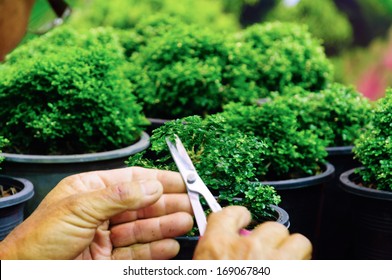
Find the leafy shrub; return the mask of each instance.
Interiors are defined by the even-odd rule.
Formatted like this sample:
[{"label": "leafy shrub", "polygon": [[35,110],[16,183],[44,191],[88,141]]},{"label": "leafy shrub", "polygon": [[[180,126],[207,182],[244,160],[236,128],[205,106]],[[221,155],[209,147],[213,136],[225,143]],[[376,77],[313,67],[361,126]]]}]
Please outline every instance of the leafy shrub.
[{"label": "leafy shrub", "polygon": [[133,57],[127,75],[134,86],[133,91],[143,105],[147,117],[170,118],[184,117],[191,115],[202,115],[211,114],[222,110],[222,105],[231,101],[250,103],[257,99],[258,93],[254,81],[256,73],[254,68],[250,67],[257,57],[252,49],[247,44],[237,44],[233,41],[225,39],[223,35],[207,29],[202,29],[195,25],[180,24],[170,31],[155,37]]},{"label": "leafy shrub", "polygon": [[390,88],[386,90],[385,97],[378,100],[376,105],[372,112],[370,123],[370,127],[356,140],[354,150],[355,157],[361,162],[364,167],[364,169],[358,171],[366,185],[381,190],[392,191],[392,109],[392,89]]},{"label": "leafy shrub", "polygon": [[310,130],[320,138],[326,141],[324,145],[331,146],[346,146],[353,145],[354,141],[362,133],[364,128],[368,123],[371,110],[371,102],[351,86],[347,86],[342,84],[334,83],[319,92],[308,92],[300,88],[291,88],[286,91],[290,92],[274,99],[274,103],[279,103],[286,104],[295,113],[300,129]]},{"label": "leafy shrub", "polygon": [[248,27],[238,34],[238,40],[248,43],[260,54],[252,68],[257,69],[258,73],[257,85],[261,93],[259,97],[269,97],[273,91],[282,92],[283,88],[287,86],[298,86],[308,90],[315,91],[322,89],[330,82],[333,77],[332,65],[327,58],[319,41],[311,36],[306,26],[294,23],[271,22],[267,22],[262,24],[255,24]]},{"label": "leafy shrub", "polygon": [[199,116],[192,116],[168,122],[154,131],[151,137],[151,147],[147,150],[130,157],[128,164],[149,167],[172,170],[178,170],[171,156],[165,140],[168,136],[171,140],[176,133],[181,139],[191,158],[200,176],[209,188],[217,194],[221,203],[238,204],[234,198],[242,197],[241,204],[247,206],[256,217],[268,217],[269,205],[279,203],[280,199],[273,188],[259,183],[256,176],[258,164],[262,165],[266,146],[263,142],[253,136],[249,136],[239,131],[232,131],[228,132],[225,120],[219,116],[212,115],[207,119],[203,119]]},{"label": "leafy shrub", "polygon": [[302,23],[307,25],[311,34],[316,38],[321,39],[326,49],[331,53],[336,53],[349,46],[352,40],[353,34],[351,25],[346,15],[339,11],[335,5],[333,0],[314,1],[312,0],[301,0],[296,5],[290,6],[286,4],[282,1],[268,14],[266,19],[272,21],[278,21]]},{"label": "leafy shrub", "polygon": [[[136,103],[135,97],[129,93],[130,84],[119,69],[124,60],[121,52],[116,52],[111,48],[92,39],[92,44],[87,47],[75,45],[58,46],[48,43],[46,51],[27,54],[19,52],[21,56],[30,56],[30,59],[16,59],[11,63],[1,69],[0,80],[0,103],[5,104],[0,113],[0,134],[12,141],[12,146],[6,151],[19,153],[56,154],[67,154],[103,151],[126,146],[131,144],[140,137],[140,133],[148,123],[142,112],[142,107]],[[30,49],[25,44],[27,53]]]},{"label": "leafy shrub", "polygon": [[95,0],[75,8],[74,13],[69,23],[79,28],[86,27],[109,26],[122,29],[134,28],[137,23],[148,15],[154,15],[159,13],[176,16],[188,23],[196,23],[201,26],[208,26],[215,30],[224,30],[231,31],[239,29],[239,24],[236,18],[233,14],[224,13],[221,1],[211,0],[200,0],[196,1],[190,0],[146,0],[142,1],[138,0],[113,0],[109,1],[103,0]]},{"label": "leafy shrub", "polygon": [[178,25],[182,25],[186,24],[178,17],[159,13],[159,14],[148,16],[142,19],[136,24],[134,28],[130,29],[117,29],[116,31],[119,36],[120,42],[125,50],[125,54],[126,58],[130,59],[133,53],[139,51],[140,48],[148,44],[151,39],[169,32]]},{"label": "leafy shrub", "polygon": [[257,167],[257,177],[262,181],[282,180],[314,175],[321,171],[320,165],[325,162],[326,153],[324,142],[309,130],[300,129],[297,123],[296,116],[292,110],[283,102],[275,102],[272,100],[260,106],[247,106],[233,103],[225,106],[224,110],[220,115],[225,119],[229,127],[237,129],[248,135],[254,135],[266,144],[264,155],[264,162]]},{"label": "leafy shrub", "polygon": [[[59,53],[59,47],[79,47],[84,49],[88,49],[91,47],[95,48],[99,46],[122,58],[124,50],[121,45],[116,31],[112,28],[108,27],[104,28],[102,27],[89,29],[89,30],[80,31],[75,28],[65,25],[58,27],[43,35],[30,40],[26,43],[21,45],[10,54],[7,56],[6,60],[9,65],[21,61],[26,61],[36,55],[41,55],[51,53]],[[121,64],[121,60],[116,60]]]}]

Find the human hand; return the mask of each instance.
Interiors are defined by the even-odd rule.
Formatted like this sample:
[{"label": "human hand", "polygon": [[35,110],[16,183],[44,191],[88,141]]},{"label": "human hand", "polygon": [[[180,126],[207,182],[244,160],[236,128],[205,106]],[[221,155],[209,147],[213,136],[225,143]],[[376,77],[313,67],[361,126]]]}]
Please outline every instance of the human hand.
[{"label": "human hand", "polygon": [[267,260],[282,259],[286,260],[291,259],[311,259],[312,246],[309,240],[304,236],[300,234],[290,234],[287,228],[277,222],[267,222],[263,223],[251,231],[249,235],[244,236],[239,234],[240,229],[246,227],[249,223],[251,219],[250,213],[246,208],[239,206],[229,206],[218,212],[209,214],[207,227],[203,236],[199,241],[196,247],[194,255],[194,259],[223,259],[230,260],[263,259]]},{"label": "human hand", "polygon": [[48,194],[33,214],[9,234],[0,244],[0,259],[165,259],[174,257],[178,252],[180,245],[172,238],[187,233],[193,226],[192,212],[189,200],[185,191],[185,186],[179,173],[168,171],[131,167],[117,170],[89,172],[71,176],[64,179]]}]

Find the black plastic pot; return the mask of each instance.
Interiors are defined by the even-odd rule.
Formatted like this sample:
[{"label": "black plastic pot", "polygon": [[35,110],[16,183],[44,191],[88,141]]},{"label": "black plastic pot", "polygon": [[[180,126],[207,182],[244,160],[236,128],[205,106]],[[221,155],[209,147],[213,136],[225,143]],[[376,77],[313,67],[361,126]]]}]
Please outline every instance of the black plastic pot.
[{"label": "black plastic pot", "polygon": [[324,189],[324,199],[322,213],[320,236],[319,242],[320,246],[317,257],[318,259],[331,260],[336,260],[347,259],[349,254],[350,229],[347,221],[349,217],[350,201],[350,196],[339,187],[339,177],[343,172],[361,165],[360,162],[355,159],[352,150],[354,146],[343,146],[339,147],[328,147],[327,150],[328,154],[327,161],[335,167],[335,177],[326,183],[326,187]]},{"label": "black plastic pot", "polygon": [[349,244],[350,250],[349,259],[372,260],[392,260],[392,192],[383,191],[360,186],[361,180],[359,175],[355,173],[355,168],[342,173],[340,177],[340,186],[351,198],[350,216],[347,222],[351,230]]},{"label": "black plastic pot", "polygon": [[133,154],[148,148],[150,142],[148,133],[142,133],[141,137],[139,141],[128,147],[120,149],[104,152],[85,154],[44,156],[46,155],[24,155],[3,153],[1,155],[5,157],[2,167],[1,173],[5,175],[10,176],[25,178],[31,181],[35,188],[35,194],[34,198],[28,201],[25,210],[25,217],[29,216],[36,208],[49,191],[54,187],[64,178],[70,175],[89,171],[113,169],[126,167],[125,161]]},{"label": "black plastic pot", "polygon": [[0,184],[5,188],[12,187],[16,188],[18,192],[16,194],[5,197],[0,198],[0,240],[2,240],[18,225],[22,222],[24,218],[24,214],[23,210],[26,202],[34,196],[34,189],[33,184],[29,181],[25,179],[6,176],[0,176]]},{"label": "black plastic pot", "polygon": [[[177,260],[191,260],[193,257],[194,251],[196,246],[199,239],[199,236],[181,236],[176,238],[180,245],[180,250],[178,254],[174,259]],[[284,225],[288,228],[290,227],[290,221],[288,213],[282,208],[278,206],[274,205],[271,205],[271,207],[274,211],[274,217],[276,218],[275,222],[276,221]]]},{"label": "black plastic pot", "polygon": [[302,234],[309,238],[313,245],[314,253],[314,258],[316,258],[319,247],[319,239],[321,220],[321,214],[323,199],[323,190],[328,182],[333,179],[335,170],[333,164],[327,163],[324,167],[324,171],[320,174],[312,176],[294,179],[275,181],[264,181],[262,184],[274,186],[277,192],[281,197],[282,200],[280,206],[287,211],[290,217],[290,231],[293,233],[297,232]]}]

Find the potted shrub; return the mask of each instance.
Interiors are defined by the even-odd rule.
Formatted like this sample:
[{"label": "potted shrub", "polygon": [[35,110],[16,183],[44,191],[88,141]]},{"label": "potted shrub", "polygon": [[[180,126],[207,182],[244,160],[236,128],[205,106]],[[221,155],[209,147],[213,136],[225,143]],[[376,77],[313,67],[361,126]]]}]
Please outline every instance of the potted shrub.
[{"label": "potted shrub", "polygon": [[[266,146],[261,140],[253,136],[245,134],[239,131],[232,131],[228,134],[225,120],[219,116],[212,115],[205,120],[198,116],[192,116],[170,121],[153,131],[151,138],[151,147],[147,150],[141,152],[130,157],[128,164],[149,167],[173,170],[177,172],[177,168],[172,158],[164,138],[177,134],[184,144],[200,176],[222,205],[239,204],[246,206],[251,212],[254,219],[259,222],[270,219],[277,220],[288,226],[289,222],[287,213],[281,207],[275,206],[281,201],[274,188],[260,183],[256,178],[257,164],[262,164]],[[197,237],[180,239],[182,247],[179,258],[191,258]],[[191,244],[187,243],[190,238]]]},{"label": "potted shrub", "polygon": [[249,67],[250,61],[257,60],[257,53],[246,44],[239,44],[232,40],[227,40],[223,34],[196,25],[181,23],[170,29],[170,32],[164,32],[159,36],[153,38],[131,58],[132,62],[126,72],[133,86],[133,91],[143,106],[145,114],[148,118],[173,119],[193,115],[205,116],[222,110],[222,105],[231,101],[237,101],[247,103],[255,102],[258,96],[254,81],[256,71]]},{"label": "potted shrub", "polygon": [[[68,31],[63,34],[59,28],[56,33],[38,38],[42,46],[35,41],[22,45],[23,49],[14,52],[1,69],[0,80],[0,102],[3,106],[0,115],[0,134],[10,140],[12,144],[4,149],[5,158],[2,173],[7,175],[26,178],[32,181],[36,189],[36,196],[29,202],[27,211],[31,213],[50,189],[66,176],[88,170],[105,169],[125,166],[124,160],[131,154],[146,148],[149,144],[148,135],[143,132],[148,123],[142,112],[142,108],[130,92],[130,84],[120,70],[124,62],[123,53],[109,31],[93,30],[78,37],[78,33]],[[16,58],[16,53],[29,59]]]},{"label": "potted shrub", "polygon": [[[24,215],[23,211],[25,203],[28,200],[34,195],[34,191],[32,183],[27,180],[19,178],[15,178],[7,176],[0,176],[0,241],[4,239],[8,234],[14,228],[23,221]],[[0,136],[0,154],[3,147],[9,143],[8,140]],[[0,156],[0,164],[4,160],[4,156]]]},{"label": "potted shrub", "polygon": [[289,88],[287,95],[278,96],[274,101],[283,103],[287,105],[293,110],[297,117],[297,121],[301,129],[306,129],[310,130],[320,138],[324,140],[328,154],[327,161],[335,167],[335,178],[329,182],[324,190],[324,195],[320,241],[321,247],[319,257],[330,259],[344,259],[346,253],[349,236],[347,226],[347,214],[349,205],[347,195],[338,187],[339,181],[339,177],[342,172],[360,165],[358,161],[354,159],[352,151],[354,142],[363,132],[369,120],[371,109],[371,105],[370,101],[352,87],[337,83],[333,83],[326,88],[318,92],[311,92],[298,88]]},{"label": "potted shrub", "polygon": [[256,69],[258,73],[256,83],[259,93],[259,98],[263,98],[270,97],[273,91],[282,92],[286,86],[298,86],[305,89],[315,91],[322,89],[333,79],[333,72],[332,65],[326,56],[319,40],[312,36],[305,25],[295,23],[283,22],[266,22],[264,23],[251,25],[240,32],[236,35],[238,41],[250,44],[253,49],[257,51],[259,55],[252,63],[251,69]]},{"label": "potted shrub", "polygon": [[392,190],[392,107],[392,89],[388,88],[384,98],[378,100],[372,112],[369,126],[363,134],[355,141],[354,151],[355,157],[361,162],[361,167],[348,170],[340,175],[341,188],[349,194],[351,200],[351,215],[349,220],[351,229],[351,253],[350,258],[355,259],[392,259],[392,246],[390,240],[392,237],[392,216],[391,212]]},{"label": "potted shrub", "polygon": [[255,177],[264,184],[274,186],[282,199],[281,206],[290,214],[291,228],[294,232],[300,232],[309,238],[313,243],[316,255],[319,247],[318,242],[321,213],[322,193],[326,183],[334,176],[334,167],[326,161],[327,153],[325,147],[325,142],[310,130],[300,129],[295,114],[285,102],[276,102],[272,99],[261,106],[248,106],[231,103],[225,106],[223,112],[219,114],[225,119],[229,127],[239,130],[248,135],[254,135],[266,144],[263,157],[264,163],[257,165]]}]

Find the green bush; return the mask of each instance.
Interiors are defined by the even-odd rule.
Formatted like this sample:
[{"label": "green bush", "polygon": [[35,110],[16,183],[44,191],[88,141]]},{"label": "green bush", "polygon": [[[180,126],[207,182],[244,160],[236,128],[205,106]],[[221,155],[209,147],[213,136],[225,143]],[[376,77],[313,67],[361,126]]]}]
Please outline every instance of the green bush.
[{"label": "green bush", "polygon": [[342,84],[334,83],[319,92],[309,92],[299,88],[288,88],[288,93],[274,99],[274,103],[279,103],[286,104],[296,115],[300,129],[310,130],[320,138],[326,141],[325,144],[330,147],[353,145],[355,141],[363,131],[369,120],[371,109],[371,102],[360,93],[352,86],[347,86]]},{"label": "green bush", "polygon": [[294,23],[269,22],[261,24],[256,24],[248,27],[238,34],[238,40],[250,44],[259,54],[252,68],[257,69],[258,73],[257,86],[259,87],[260,97],[269,97],[273,91],[282,92],[283,88],[287,86],[298,86],[308,90],[315,91],[322,89],[333,79],[333,72],[332,65],[325,55],[324,50],[319,41],[310,35],[306,26]]},{"label": "green bush", "polygon": [[[22,57],[30,56],[30,59],[17,59],[1,68],[0,79],[0,104],[5,104],[0,113],[0,134],[10,140],[13,145],[6,150],[10,152],[32,154],[67,154],[103,151],[124,147],[135,142],[148,122],[142,113],[142,107],[136,103],[135,97],[130,94],[130,84],[119,69],[124,60],[121,52],[115,52],[112,48],[93,40],[89,47],[69,44],[64,46],[57,46],[48,42],[46,51],[27,54],[19,52]],[[26,51],[30,52],[28,45],[24,45]]]},{"label": "green bush", "polygon": [[247,106],[233,103],[225,106],[224,110],[220,115],[225,119],[229,127],[237,129],[248,135],[254,135],[266,144],[264,155],[264,162],[257,167],[257,177],[262,181],[270,181],[290,179],[314,175],[319,173],[327,155],[324,142],[309,130],[300,129],[293,111],[283,102],[275,102],[272,100],[260,106]]},{"label": "green bush", "polygon": [[305,24],[309,27],[309,31],[314,37],[322,40],[324,46],[329,53],[336,53],[349,46],[353,38],[353,33],[351,25],[346,15],[339,11],[335,5],[333,0],[313,1],[315,0],[302,0],[293,6],[289,6],[282,1],[267,15],[266,19],[270,21],[276,21],[293,22]]},{"label": "green bush", "polygon": [[211,114],[222,110],[222,105],[231,101],[251,103],[257,99],[258,92],[255,86],[256,70],[250,66],[257,57],[254,51],[246,44],[238,44],[231,40],[227,40],[224,35],[193,25],[180,24],[169,31],[151,39],[148,44],[132,57],[127,74],[133,85],[133,91],[143,105],[147,117],[169,118],[169,119],[194,115],[202,115]]},{"label": "green bush", "polygon": [[166,136],[173,140],[173,135],[177,134],[182,141],[190,156],[200,176],[208,187],[217,195],[222,205],[240,203],[235,198],[242,197],[241,204],[247,206],[256,217],[267,217],[270,209],[269,204],[277,205],[280,201],[273,187],[261,185],[256,177],[257,165],[262,165],[266,146],[261,140],[236,130],[228,132],[225,120],[217,115],[212,115],[207,119],[203,119],[199,116],[193,116],[167,122],[162,126],[153,131],[151,138],[151,147],[147,150],[130,157],[128,164],[172,170],[178,170],[171,156],[165,141]]},{"label": "green bush", "polygon": [[364,168],[358,172],[367,186],[381,190],[392,191],[392,109],[392,89],[390,88],[386,90],[385,97],[378,100],[376,105],[372,112],[370,123],[370,127],[356,140],[354,150],[355,157],[361,162]]},{"label": "green bush", "polygon": [[200,0],[196,1],[190,0],[146,0],[142,1],[138,0],[113,0],[109,1],[103,0],[95,0],[93,1],[86,1],[86,5],[80,5],[75,8],[69,23],[79,28],[87,27],[108,26],[123,29],[127,29],[135,27],[138,22],[147,16],[160,13],[178,17],[186,23],[196,23],[201,26],[207,26],[215,30],[222,30],[231,31],[238,30],[240,26],[238,21],[234,14],[224,13],[221,1],[211,0]]},{"label": "green bush", "polygon": [[[35,38],[18,47],[6,57],[7,64],[12,64],[18,61],[26,61],[36,55],[41,55],[51,53],[59,53],[59,47],[79,47],[84,49],[95,48],[99,46],[113,53],[114,56],[118,56],[123,59],[124,50],[121,45],[119,38],[115,29],[108,27],[104,27],[92,28],[88,30],[80,31],[78,29],[65,25],[53,29],[52,31],[51,31],[41,36]],[[118,59],[119,64],[123,62]]]},{"label": "green bush", "polygon": [[148,16],[142,19],[136,24],[134,28],[130,29],[117,29],[116,31],[119,36],[120,42],[124,48],[126,57],[131,60],[132,53],[139,51],[140,48],[148,44],[149,41],[153,38],[164,35],[165,33],[170,32],[174,28],[179,25],[187,25],[179,17],[173,16],[168,15],[159,13],[159,14]]}]

